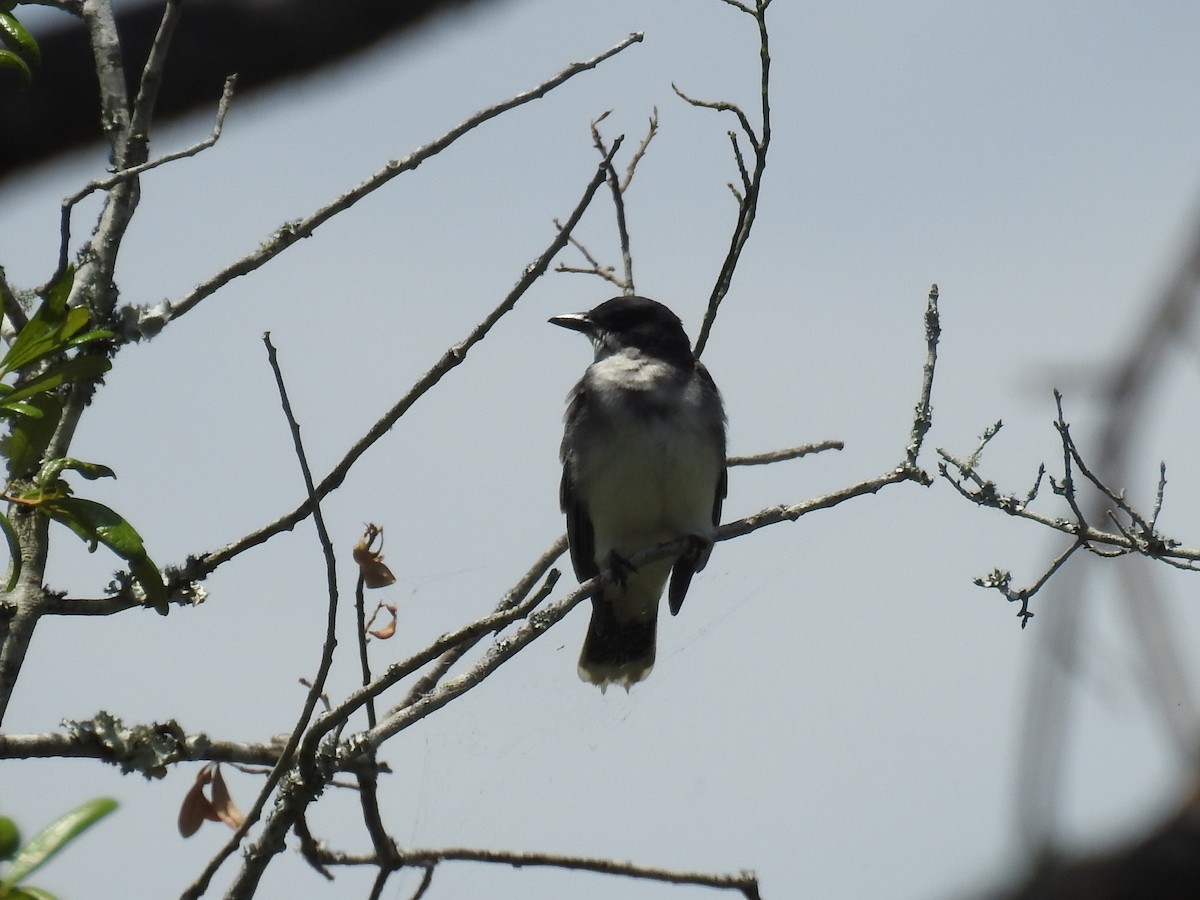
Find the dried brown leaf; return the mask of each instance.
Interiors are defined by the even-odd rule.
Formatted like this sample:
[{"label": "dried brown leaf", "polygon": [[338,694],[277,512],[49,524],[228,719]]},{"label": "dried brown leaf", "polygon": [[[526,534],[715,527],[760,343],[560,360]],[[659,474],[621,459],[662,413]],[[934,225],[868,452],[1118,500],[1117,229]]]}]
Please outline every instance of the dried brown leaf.
[{"label": "dried brown leaf", "polygon": [[[386,609],[390,615],[390,621],[384,625],[377,629],[372,629],[367,632],[378,639],[387,639],[392,637],[396,633],[397,627],[397,608],[395,604],[387,603],[380,606]],[[372,616],[373,623],[375,616]]]},{"label": "dried brown leaf", "polygon": [[217,818],[235,830],[244,823],[245,817],[232,799],[224,779],[217,766],[212,778],[212,807]]},{"label": "dried brown leaf", "polygon": [[196,832],[205,819],[217,820],[211,803],[203,791],[211,776],[211,764],[206,764],[199,771],[193,784],[185,796],[180,808],[178,819],[178,830],[182,837],[188,838]]},{"label": "dried brown leaf", "polygon": [[[393,584],[396,580],[394,575],[383,561],[382,546],[383,528],[368,523],[363,536],[353,549],[353,557],[360,570],[364,585],[368,588],[380,588]],[[377,537],[381,543],[378,551],[373,548]]]}]

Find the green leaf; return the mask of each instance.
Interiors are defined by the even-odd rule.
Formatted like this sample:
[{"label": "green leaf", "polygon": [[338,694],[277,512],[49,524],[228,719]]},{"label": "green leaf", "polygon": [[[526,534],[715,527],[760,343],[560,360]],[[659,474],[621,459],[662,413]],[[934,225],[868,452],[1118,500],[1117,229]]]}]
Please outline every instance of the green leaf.
[{"label": "green leaf", "polygon": [[78,471],[86,480],[94,480],[104,477],[116,478],[115,472],[110,468],[102,464],[87,462],[71,458],[62,457],[46,461],[41,468],[34,480],[36,485],[43,490],[47,490],[51,488],[64,470]]},{"label": "green leaf", "polygon": [[38,408],[30,404],[18,400],[18,401],[0,403],[0,414],[10,413],[33,418],[41,418],[43,414]]},{"label": "green leaf", "polygon": [[67,383],[87,378],[95,378],[111,369],[111,361],[105,357],[96,355],[81,355],[72,358],[50,368],[36,377],[0,397],[0,408],[6,408],[12,403],[38,394],[45,393]]},{"label": "green leaf", "polygon": [[16,54],[8,50],[0,49],[0,68],[4,68],[15,69],[20,77],[21,89],[24,90],[28,88],[32,81],[32,74],[28,66],[22,58]]},{"label": "green leaf", "polygon": [[37,64],[41,62],[41,51],[36,41],[28,31],[8,10],[0,12],[0,40],[30,63]]},{"label": "green leaf", "polygon": [[4,896],[5,900],[58,900],[58,896],[42,889],[26,886],[21,886],[12,889]]},{"label": "green leaf", "polygon": [[[38,507],[53,519],[70,528],[94,549],[97,543],[102,543],[127,562],[134,578],[142,588],[149,603],[163,616],[168,612],[168,595],[159,570],[147,554],[140,535],[125,519],[108,507],[94,501],[66,496],[46,498]],[[43,467],[44,473],[50,463]]]},{"label": "green leaf", "polygon": [[89,343],[101,340],[106,340],[111,338],[115,335],[111,330],[97,329],[71,338],[67,346],[73,348]]},{"label": "green leaf", "polygon": [[56,429],[61,411],[61,402],[53,394],[43,394],[30,398],[25,405],[40,410],[40,417],[29,415],[12,422],[10,432],[3,440],[0,451],[8,460],[8,473],[10,478],[23,477],[38,466]]},{"label": "green leaf", "polygon": [[70,339],[87,323],[89,313],[81,306],[68,311],[66,304],[74,281],[74,270],[69,266],[64,273],[50,288],[44,300],[15,338],[8,351],[0,362],[0,375],[20,369],[46,356],[68,348]]},{"label": "green leaf", "polygon": [[11,574],[8,582],[4,588],[5,592],[12,591],[16,585],[22,568],[22,561],[20,544],[14,528],[6,515],[0,512],[0,531],[3,531],[8,545],[11,559]]},{"label": "green leaf", "polygon": [[0,816],[0,860],[10,859],[15,854],[20,844],[19,830],[16,825],[10,818]]},{"label": "green leaf", "polygon": [[11,888],[41,866],[81,833],[97,821],[112,812],[118,805],[112,798],[95,798],[66,813],[29,841],[17,854],[0,884],[0,888]]},{"label": "green leaf", "polygon": [[69,339],[78,333],[88,322],[90,318],[90,312],[86,307],[77,306],[67,310],[59,330],[64,340]]}]

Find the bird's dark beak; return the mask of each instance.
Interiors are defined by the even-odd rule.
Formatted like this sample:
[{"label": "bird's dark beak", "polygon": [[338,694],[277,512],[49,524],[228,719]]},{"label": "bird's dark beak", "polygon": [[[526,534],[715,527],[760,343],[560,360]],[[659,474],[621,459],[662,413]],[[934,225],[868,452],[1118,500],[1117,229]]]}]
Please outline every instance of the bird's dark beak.
[{"label": "bird's dark beak", "polygon": [[549,323],[590,335],[593,330],[593,323],[586,313],[572,313],[550,317]]}]

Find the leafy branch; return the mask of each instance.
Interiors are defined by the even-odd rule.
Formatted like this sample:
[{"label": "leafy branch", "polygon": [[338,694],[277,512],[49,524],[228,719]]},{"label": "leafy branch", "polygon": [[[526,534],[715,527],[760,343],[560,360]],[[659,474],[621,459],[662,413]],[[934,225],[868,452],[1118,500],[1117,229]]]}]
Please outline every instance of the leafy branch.
[{"label": "leafy branch", "polygon": [[[116,476],[109,466],[66,457],[44,459],[62,417],[64,391],[79,383],[92,383],[109,370],[112,361],[97,348],[113,334],[101,329],[86,330],[92,316],[88,308],[67,305],[74,281],[74,273],[69,269],[50,286],[41,305],[19,331],[0,363],[0,417],[10,425],[0,451],[7,464],[7,483],[0,497],[17,509],[0,514],[0,527],[8,543],[12,569],[4,590],[12,591],[20,576],[24,558],[19,534],[10,516],[26,512],[43,515],[69,528],[94,549],[102,543],[127,563],[132,577],[148,600],[163,615],[167,611],[165,586],[137,531],[119,514],[99,502],[73,496],[73,487],[61,476],[69,470],[88,480]],[[12,383],[3,380],[15,375]]]}]

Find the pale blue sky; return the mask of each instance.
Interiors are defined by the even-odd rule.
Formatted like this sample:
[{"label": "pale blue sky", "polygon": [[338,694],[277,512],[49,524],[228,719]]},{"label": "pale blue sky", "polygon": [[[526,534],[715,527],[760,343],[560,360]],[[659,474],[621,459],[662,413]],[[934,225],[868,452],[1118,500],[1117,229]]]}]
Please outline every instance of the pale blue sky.
[{"label": "pale blue sky", "polygon": [[[1137,323],[1190,224],[1200,169],[1198,7],[1192,3],[777,3],[771,7],[774,138],[758,223],[705,356],[729,409],[731,453],[750,453],[819,439],[845,439],[844,452],[732,474],[726,518],[801,500],[882,473],[901,459],[925,354],[921,316],[930,282],[941,285],[944,332],[925,467],[936,468],[935,446],[966,454],[988,423],[1006,424],[985,461],[1002,486],[1024,491],[1040,463],[1059,459],[1050,388],[1057,383],[1085,441],[1095,378]],[[611,107],[604,131],[636,144],[655,105],[661,129],[627,199],[638,290],[674,307],[694,335],[733,223],[727,117],[685,106],[669,88],[755,107],[757,49],[752,22],[717,0],[516,0],[445,21],[293,90],[235,102],[217,148],[148,176],[118,272],[124,301],[172,299],[304,213],[478,110],[644,29],[645,41],[544,99],[489,124],[201,305],[152,342],[125,350],[80,432],[74,455],[113,465],[121,479],[87,490],[129,515],[162,565],[220,545],[292,508],[304,494],[259,335],[271,330],[315,469],[320,473],[506,293],[576,202],[596,163],[587,121]],[[985,886],[1015,863],[1014,787],[1028,663],[1056,608],[1048,593],[1023,633],[1011,608],[970,581],[997,565],[1030,582],[1060,546],[1036,528],[972,508],[941,482],[928,491],[906,485],[718,547],[679,617],[661,622],[659,662],[646,684],[602,696],[574,676],[587,613],[578,611],[475,692],[396,739],[383,754],[396,771],[381,787],[387,823],[403,841],[612,856],[665,867],[758,871],[766,897],[932,898]],[[552,274],[364,459],[324,509],[341,552],[343,594],[353,591],[348,551],[365,520],[385,525],[401,633],[371,647],[376,669],[487,609],[563,529],[556,498],[562,398],[591,357],[586,342],[545,325],[548,315],[588,308],[613,293],[595,278]],[[5,724],[14,732],[47,730],[104,709],[134,721],[175,717],[188,729],[255,741],[289,728],[317,658],[324,611],[323,563],[309,523],[217,571],[202,609],[43,624]],[[1163,810],[1184,778],[1138,691],[1111,578],[1096,578],[1065,794],[1066,832],[1080,842],[1117,837]],[[174,896],[227,836],[213,825],[185,843],[173,824],[192,768],[150,785],[80,761],[4,765],[4,808],[26,826],[94,793],[117,796],[124,807],[39,881],[65,897],[97,896],[97,883]],[[1149,505],[1160,458],[1173,467],[1162,525],[1190,546],[1200,544],[1194,420],[1197,355],[1186,351],[1139,447],[1144,464],[1129,496]],[[94,149],[4,187],[1,262],[17,286],[43,282],[55,264],[59,200],[104,170]],[[682,898],[709,894],[591,876],[444,865],[428,897]],[[290,853],[269,870],[262,898],[366,896],[367,872],[341,872],[330,887]],[[86,597],[100,593],[115,563],[60,535],[51,584]],[[350,796],[325,799],[310,820],[315,833],[350,851],[367,847]],[[596,254],[618,263],[611,207],[598,201],[579,232]],[[1178,578],[1177,632],[1197,650],[1196,580]],[[348,604],[331,695],[340,696],[357,681]],[[156,152],[187,145],[208,132],[208,113],[160,132]],[[256,779],[229,774],[237,800],[249,807]],[[392,880],[385,897],[410,897],[416,878]]]}]

